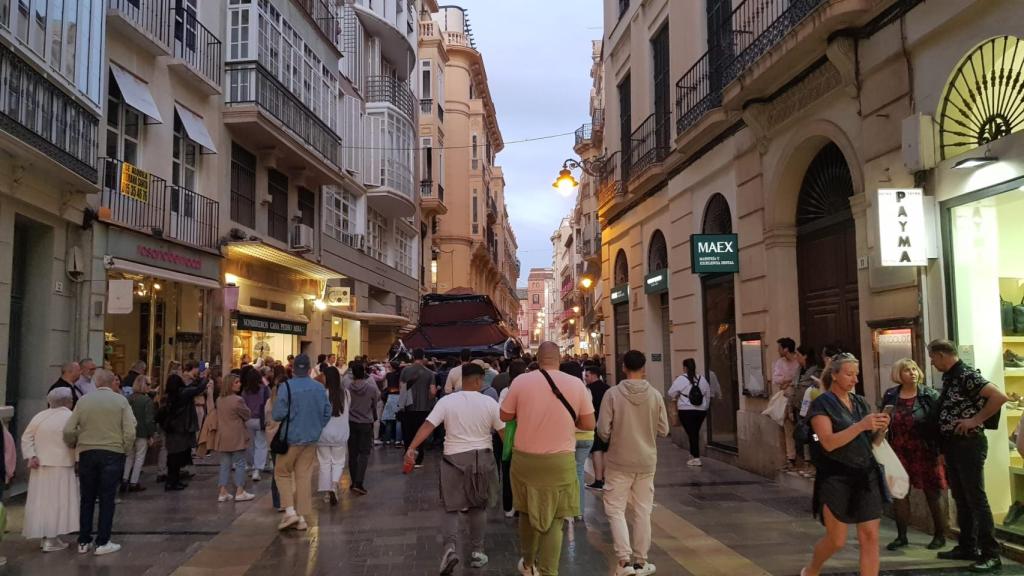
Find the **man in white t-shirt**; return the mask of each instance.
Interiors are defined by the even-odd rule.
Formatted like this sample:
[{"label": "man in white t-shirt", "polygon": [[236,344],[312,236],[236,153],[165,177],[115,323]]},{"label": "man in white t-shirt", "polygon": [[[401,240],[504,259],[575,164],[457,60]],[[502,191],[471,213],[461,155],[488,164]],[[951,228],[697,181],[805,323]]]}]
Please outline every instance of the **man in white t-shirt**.
[{"label": "man in white t-shirt", "polygon": [[480,392],[484,374],[483,367],[471,363],[462,366],[461,390],[446,395],[437,402],[410,444],[405,457],[406,470],[415,465],[418,447],[430,437],[436,427],[444,425],[445,431],[444,454],[440,466],[441,496],[445,514],[443,519],[444,551],[439,574],[452,574],[459,560],[456,550],[459,516],[461,511],[467,511],[472,548],[471,567],[481,568],[487,564],[488,558],[484,551],[484,531],[486,523],[486,509],[496,504],[498,484],[496,462],[493,452],[491,432],[496,429],[504,441],[504,424],[500,417],[498,402]]},{"label": "man in white t-shirt", "polygon": [[444,388],[444,392],[448,394],[459,391],[463,389],[463,367],[472,361],[472,352],[468,349],[462,349],[460,353],[460,365],[453,368],[449,371]]}]

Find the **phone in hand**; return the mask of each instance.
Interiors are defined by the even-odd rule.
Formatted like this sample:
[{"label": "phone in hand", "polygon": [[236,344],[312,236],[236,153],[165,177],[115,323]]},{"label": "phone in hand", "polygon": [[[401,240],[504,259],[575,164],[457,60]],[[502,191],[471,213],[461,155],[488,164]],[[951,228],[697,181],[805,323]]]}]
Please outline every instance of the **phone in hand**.
[{"label": "phone in hand", "polygon": [[891,417],[892,414],[894,410],[895,406],[891,404],[890,404],[883,407],[882,412],[883,413]]}]

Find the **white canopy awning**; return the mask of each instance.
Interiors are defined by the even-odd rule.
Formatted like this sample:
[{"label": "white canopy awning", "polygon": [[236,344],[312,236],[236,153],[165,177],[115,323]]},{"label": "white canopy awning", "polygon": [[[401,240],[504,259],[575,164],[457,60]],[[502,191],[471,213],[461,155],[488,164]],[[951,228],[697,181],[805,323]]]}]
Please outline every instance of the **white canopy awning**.
[{"label": "white canopy awning", "polygon": [[218,153],[211,137],[204,123],[203,118],[178,103],[175,103],[175,108],[186,132],[189,138],[197,143],[205,150],[209,153]]},{"label": "white canopy awning", "polygon": [[198,276],[190,275],[130,261],[119,258],[110,258],[107,268],[112,271],[124,272],[160,278],[165,280],[189,284],[211,289],[217,289],[221,287],[218,281]]},{"label": "white canopy awning", "polygon": [[112,62],[110,68],[119,89],[126,104],[137,110],[156,123],[162,123],[162,118],[147,83]]}]

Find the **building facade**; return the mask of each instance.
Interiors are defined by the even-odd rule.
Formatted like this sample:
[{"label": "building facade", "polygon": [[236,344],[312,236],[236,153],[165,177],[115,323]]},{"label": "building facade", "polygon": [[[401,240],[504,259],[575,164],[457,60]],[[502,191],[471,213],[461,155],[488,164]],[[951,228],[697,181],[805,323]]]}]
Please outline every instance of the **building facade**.
[{"label": "building facade", "polygon": [[559,337],[559,323],[555,311],[559,306],[555,289],[554,271],[550,268],[532,268],[528,275],[526,324],[529,328],[529,339],[523,341],[525,348],[535,351],[541,342],[548,341],[556,341]]},{"label": "building facade", "polygon": [[[888,370],[899,357],[911,357],[927,367],[926,342],[939,336],[956,338],[965,357],[1001,388],[1015,392],[1016,326],[1000,322],[1000,300],[1011,304],[1021,297],[1011,259],[1013,202],[1023,173],[1014,111],[1020,100],[1008,83],[1022,67],[1017,45],[1022,15],[1009,2],[936,4],[910,0],[864,2],[755,0],[712,2],[605,2],[603,73],[607,85],[597,191],[601,230],[601,281],[610,291],[602,304],[609,364],[631,347],[649,352],[648,378],[657,386],[666,386],[684,358],[695,358],[700,370],[716,374],[725,395],[713,403],[705,435],[712,454],[763,474],[773,475],[784,462],[782,430],[760,413],[774,390],[768,381],[778,338],[789,337],[816,348],[835,344],[861,358],[860,391],[874,404],[891,384]],[[1016,427],[1021,411],[1012,404],[998,431],[992,431],[986,479],[997,517],[1022,495],[1005,436]],[[890,235],[910,222],[898,203],[912,197],[912,233]]]},{"label": "building facade", "polygon": [[507,321],[516,322],[519,302],[515,289],[520,264],[516,255],[517,245],[505,205],[505,181],[500,167],[496,165],[496,156],[504,146],[489,88],[482,54],[476,49],[466,11],[453,5],[432,13],[420,23],[420,105],[421,191],[430,192],[423,195],[424,214],[429,215],[430,271],[429,291],[446,292],[455,289],[464,289],[489,296]]}]

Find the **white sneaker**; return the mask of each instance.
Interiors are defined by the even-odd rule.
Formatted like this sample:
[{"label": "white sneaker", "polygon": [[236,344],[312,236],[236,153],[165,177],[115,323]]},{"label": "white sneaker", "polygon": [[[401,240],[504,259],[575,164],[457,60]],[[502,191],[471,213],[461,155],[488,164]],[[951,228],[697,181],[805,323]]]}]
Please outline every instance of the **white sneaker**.
[{"label": "white sneaker", "polygon": [[504,512],[505,517],[510,519],[515,517],[515,510],[513,509],[514,510],[509,510]]},{"label": "white sneaker", "polygon": [[687,465],[690,466],[694,467],[698,467],[702,466],[702,463],[700,458],[691,458],[691,459],[687,461]]},{"label": "white sneaker", "polygon": [[222,494],[218,496],[218,503],[231,502],[233,499],[232,495],[228,494]]},{"label": "white sneaker", "polygon": [[477,551],[478,552],[472,552],[471,557],[471,561],[470,566],[474,568],[482,568],[488,564],[489,558],[485,553]]},{"label": "white sneaker", "polygon": [[618,566],[614,574],[616,576],[635,576],[637,573],[634,567],[630,564],[625,566]]},{"label": "white sneaker", "polygon": [[121,550],[121,545],[117,544],[113,542],[108,542],[107,544],[97,547],[94,551],[94,555],[98,556],[110,554],[115,553]]},{"label": "white sneaker", "polygon": [[305,519],[303,517],[299,517],[299,521],[295,525],[295,529],[299,531],[304,531],[308,530],[308,526]]},{"label": "white sneaker", "polygon": [[520,558],[517,568],[520,576],[537,576],[537,574],[534,567],[526,568],[524,559]]},{"label": "white sneaker", "polygon": [[68,548],[68,543],[64,542],[59,538],[47,539],[43,539],[41,550],[44,552],[54,552],[64,550]]},{"label": "white sneaker", "polygon": [[651,563],[644,563],[640,568],[635,568],[635,572],[636,576],[650,576],[656,574],[656,566]]},{"label": "white sneaker", "polygon": [[459,559],[453,546],[446,549],[441,561],[439,570],[439,574],[444,575],[452,575],[459,561]]},{"label": "white sneaker", "polygon": [[237,502],[242,502],[254,500],[256,496],[253,493],[244,492],[240,495],[235,495],[233,499]]},{"label": "white sneaker", "polygon": [[79,554],[86,554],[91,550],[92,546],[92,544],[85,544],[79,543],[77,549]]},{"label": "white sneaker", "polygon": [[299,516],[295,514],[286,514],[281,520],[278,525],[278,530],[284,530],[298,524],[301,520]]},{"label": "white sneaker", "polygon": [[257,482],[261,481],[261,477],[260,472],[258,469],[254,469],[251,477],[252,481]]}]

